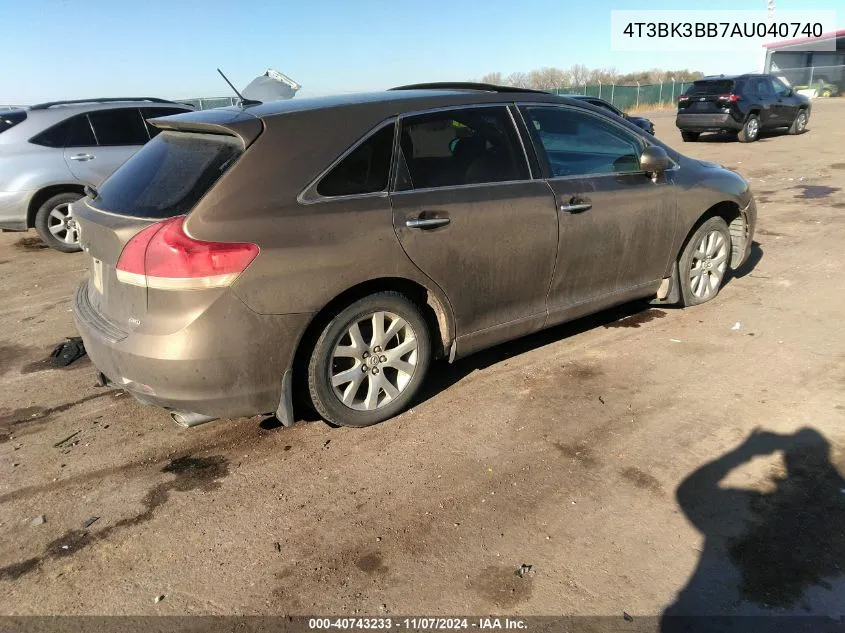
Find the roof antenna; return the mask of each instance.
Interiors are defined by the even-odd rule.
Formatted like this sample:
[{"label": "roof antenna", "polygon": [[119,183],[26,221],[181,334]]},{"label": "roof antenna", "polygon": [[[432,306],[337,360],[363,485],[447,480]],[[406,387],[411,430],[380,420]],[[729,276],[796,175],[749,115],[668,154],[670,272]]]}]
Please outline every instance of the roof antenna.
[{"label": "roof antenna", "polygon": [[228,79],[219,67],[217,70],[218,72],[239,98],[241,107],[245,107],[255,105],[260,105],[263,103],[261,101],[246,99],[243,96]]}]

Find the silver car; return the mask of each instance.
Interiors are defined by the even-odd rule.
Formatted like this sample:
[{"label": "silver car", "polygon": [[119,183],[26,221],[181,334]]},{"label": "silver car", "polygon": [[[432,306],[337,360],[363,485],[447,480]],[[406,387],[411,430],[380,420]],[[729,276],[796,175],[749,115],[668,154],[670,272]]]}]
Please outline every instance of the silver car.
[{"label": "silver car", "polygon": [[155,98],[111,98],[50,102],[23,108],[0,111],[0,228],[10,230],[25,230],[34,228],[49,246],[63,252],[80,251],[78,226],[71,213],[70,204],[83,196],[85,187],[96,187],[160,130],[146,124],[146,119],[191,111],[191,106]]}]

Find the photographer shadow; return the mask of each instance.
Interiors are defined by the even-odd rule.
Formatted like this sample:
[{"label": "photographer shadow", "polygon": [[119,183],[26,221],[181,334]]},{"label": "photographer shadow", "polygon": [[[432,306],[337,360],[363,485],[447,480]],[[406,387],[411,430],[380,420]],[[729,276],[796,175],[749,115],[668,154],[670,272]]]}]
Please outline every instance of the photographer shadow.
[{"label": "photographer shadow", "polygon": [[[681,483],[676,492],[677,501],[687,518],[706,538],[696,570],[673,604],[664,611],[661,626],[662,632],[718,630],[748,631],[758,624],[763,631],[772,624],[767,618],[740,618],[733,623],[712,616],[785,615],[845,615],[845,481],[831,461],[831,447],[825,437],[813,429],[805,428],[789,436],[766,432],[754,432],[738,447],[696,470]],[[721,487],[720,483],[729,473],[755,457],[772,454],[783,450],[785,472],[771,479],[771,492]]]}]

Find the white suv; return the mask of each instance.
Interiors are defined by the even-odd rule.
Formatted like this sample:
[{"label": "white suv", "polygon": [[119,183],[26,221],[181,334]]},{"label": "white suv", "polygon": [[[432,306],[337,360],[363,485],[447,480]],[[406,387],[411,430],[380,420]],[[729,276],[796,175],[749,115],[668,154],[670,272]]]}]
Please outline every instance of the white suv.
[{"label": "white suv", "polygon": [[0,228],[8,230],[25,230],[34,228],[49,246],[63,252],[80,251],[78,228],[70,210],[70,204],[84,196],[84,188],[97,186],[160,130],[146,124],[146,119],[170,115],[193,110],[191,106],[155,98],[111,98],[50,102],[23,108],[0,111]]}]

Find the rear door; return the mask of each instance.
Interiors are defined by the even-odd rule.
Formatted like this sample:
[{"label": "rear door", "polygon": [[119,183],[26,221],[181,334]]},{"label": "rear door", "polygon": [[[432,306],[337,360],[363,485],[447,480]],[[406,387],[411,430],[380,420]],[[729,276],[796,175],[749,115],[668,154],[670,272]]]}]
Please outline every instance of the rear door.
[{"label": "rear door", "polygon": [[557,263],[550,287],[548,303],[550,318],[598,302],[612,303],[612,296],[642,289],[644,296],[657,280],[663,277],[669,265],[676,218],[677,193],[672,182],[673,171],[666,172],[655,182],[640,169],[639,160],[646,143],[642,138],[608,117],[567,106],[537,104],[521,106],[521,110],[556,199],[560,225]]},{"label": "rear door", "polygon": [[64,151],[64,156],[69,168],[77,179],[89,185],[98,186],[145,143],[150,139],[146,125],[137,107],[93,111],[77,118],[72,129]]},{"label": "rear door", "polygon": [[503,105],[454,109],[401,117],[400,149],[396,189],[391,195],[395,230],[408,257],[443,290],[453,307],[458,337],[493,330],[489,343],[497,340],[494,327],[512,324],[506,337],[540,327],[546,315],[546,297],[557,251],[557,219],[552,192],[542,180],[532,180],[526,155],[509,109]]},{"label": "rear door", "polygon": [[775,94],[771,82],[767,77],[754,76],[745,79],[745,85],[742,89],[742,94],[750,98],[760,106],[760,122],[762,127],[776,127],[778,124],[779,114],[775,106]]}]

